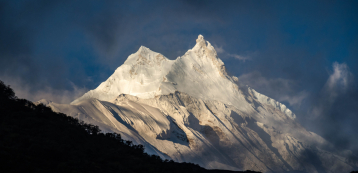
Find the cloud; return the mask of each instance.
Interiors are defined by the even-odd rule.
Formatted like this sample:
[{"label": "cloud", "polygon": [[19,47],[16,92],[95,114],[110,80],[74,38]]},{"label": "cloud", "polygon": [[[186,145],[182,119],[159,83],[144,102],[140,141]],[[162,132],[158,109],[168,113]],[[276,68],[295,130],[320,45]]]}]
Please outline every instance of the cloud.
[{"label": "cloud", "polygon": [[335,62],[332,64],[333,72],[329,77],[322,90],[320,96],[320,98],[316,106],[314,106],[310,112],[312,118],[314,119],[324,115],[327,111],[331,109],[332,106],[338,97],[346,94],[350,86],[353,82],[353,74],[350,72],[348,67],[346,63],[338,64],[340,63]]},{"label": "cloud", "polygon": [[55,89],[49,86],[42,86],[38,90],[34,90],[32,86],[27,84],[19,78],[15,78],[3,76],[0,76],[0,80],[2,80],[6,85],[10,85],[10,86],[14,91],[17,97],[20,98],[24,98],[31,101],[35,102],[44,99],[58,103],[67,104],[68,104],[88,91],[88,89],[84,87],[84,88],[79,87],[77,86],[73,83],[69,81],[69,83],[72,87],[72,90],[60,89]]},{"label": "cloud", "polygon": [[221,47],[215,46],[215,49],[217,53],[221,53],[220,54],[225,52],[225,51],[222,47],[221,45]]},{"label": "cloud", "polygon": [[356,123],[358,119],[358,96],[357,85],[354,80],[354,77],[347,64],[334,62],[331,67],[332,69],[327,78],[321,82],[320,91],[318,92],[310,92],[301,89],[301,84],[305,90],[309,84],[309,83],[298,84],[295,80],[280,78],[272,78],[264,77],[262,73],[257,71],[246,73],[238,77],[238,82],[241,84],[247,85],[253,88],[259,92],[280,102],[286,103],[293,108],[293,112],[297,115],[297,119],[307,130],[312,131],[318,134],[335,146],[338,151],[342,151],[346,149],[351,150],[354,154],[358,155],[358,135],[356,132],[358,131],[358,127]]},{"label": "cloud", "polygon": [[279,78],[273,79],[268,79],[264,77],[263,77],[261,73],[257,71],[255,71],[253,72],[244,74],[238,77],[239,81],[251,87],[263,88],[267,88],[267,90],[282,90],[286,91],[290,90],[291,87],[289,86],[293,85],[294,82],[292,80]]},{"label": "cloud", "polygon": [[305,99],[309,96],[308,92],[304,91],[299,92],[297,95],[292,96],[286,95],[282,96],[277,100],[281,102],[283,101],[287,101],[291,106],[297,106],[299,107],[304,99]]},{"label": "cloud", "polygon": [[251,54],[245,56],[236,54],[232,54],[225,51],[221,45],[220,47],[215,45],[215,48],[216,52],[225,56],[233,58],[240,60],[244,62],[247,60],[251,60],[252,58],[252,56],[257,55],[257,52],[253,53],[249,53]]},{"label": "cloud", "polygon": [[236,54],[226,54],[230,57],[232,57],[236,59],[241,60],[245,62],[246,60],[250,60],[251,58],[252,57],[238,55]]},{"label": "cloud", "polygon": [[332,66],[334,71],[329,77],[325,85],[324,90],[325,94],[329,95],[331,101],[334,101],[338,94],[344,94],[347,90],[349,85],[352,81],[353,79],[353,75],[349,70],[348,66],[344,63],[340,64],[336,62],[334,62]]},{"label": "cloud", "polygon": [[238,77],[239,84],[240,83],[246,85],[253,88],[259,92],[281,102],[286,101],[290,104],[290,105],[299,108],[304,99],[305,99],[309,96],[308,92],[304,91],[297,92],[295,89],[296,85],[296,82],[292,80],[280,78],[268,79],[264,77],[263,77],[261,73],[257,71],[252,72],[244,74]]},{"label": "cloud", "polygon": [[323,86],[321,87],[321,91],[314,96],[310,101],[310,105],[311,105],[303,115],[306,114],[306,119],[302,124],[310,130],[315,132],[333,144],[337,150],[347,149],[352,150],[354,154],[358,155],[358,148],[357,144],[358,140],[358,127],[356,123],[358,119],[358,96],[357,85],[354,80],[354,77],[346,63],[340,63],[334,62],[332,65],[332,70]]}]

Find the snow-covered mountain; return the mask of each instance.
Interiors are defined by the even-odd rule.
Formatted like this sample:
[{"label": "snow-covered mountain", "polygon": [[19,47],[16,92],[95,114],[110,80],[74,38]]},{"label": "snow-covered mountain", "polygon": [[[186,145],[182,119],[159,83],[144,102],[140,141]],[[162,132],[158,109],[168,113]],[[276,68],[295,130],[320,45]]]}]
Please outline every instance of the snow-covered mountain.
[{"label": "snow-covered mountain", "polygon": [[349,151],[341,152],[335,151],[328,142],[316,134],[308,131],[295,121],[296,115],[284,105],[246,86],[242,86],[236,77],[227,75],[223,61],[219,59],[213,46],[199,35],[195,46],[180,57],[175,60],[170,60],[162,55],[142,46],[137,52],[129,56],[127,60],[104,82],[95,89],[88,92],[68,105],[55,103],[44,100],[38,101],[50,106],[54,111],[62,112],[89,123],[97,125],[105,132],[113,132],[120,133],[124,139],[130,140],[144,145],[148,153],[181,162],[192,162],[211,169],[252,170],[267,172],[285,172],[289,171],[318,172],[348,172],[358,167],[358,162],[350,159]]}]

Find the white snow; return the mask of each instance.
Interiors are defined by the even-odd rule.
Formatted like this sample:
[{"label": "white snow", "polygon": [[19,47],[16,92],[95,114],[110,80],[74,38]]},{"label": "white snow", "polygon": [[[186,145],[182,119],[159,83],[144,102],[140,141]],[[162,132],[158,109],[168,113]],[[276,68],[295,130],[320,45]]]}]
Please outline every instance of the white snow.
[{"label": "white snow", "polygon": [[96,89],[90,91],[74,101],[70,104],[75,104],[82,100],[90,98],[96,98],[100,100],[108,101],[113,99],[121,94],[128,94],[136,96],[143,98],[152,98],[156,95],[160,94],[161,92],[159,88],[160,84],[165,81],[165,77],[174,61],[168,59],[162,55],[158,53],[154,52],[147,48],[142,45],[137,52],[129,56],[127,60],[118,68],[115,71],[106,81],[101,83]]},{"label": "white snow", "polygon": [[102,83],[95,89],[90,91],[74,101],[70,104],[75,104],[82,100],[90,98],[96,98],[100,100],[109,101],[121,94],[128,94],[145,99],[154,98],[155,96],[172,93],[176,91],[180,91],[199,98],[211,100],[219,100],[225,103],[237,105],[245,101],[238,91],[238,87],[231,78],[226,73],[224,63],[217,56],[215,49],[209,42],[204,40],[203,36],[199,35],[196,45],[182,56],[174,60],[170,60],[158,53],[154,52],[142,45],[137,52],[129,56],[125,63],[118,68],[106,81]]},{"label": "white snow", "polygon": [[254,95],[256,99],[257,99],[262,103],[266,104],[271,105],[276,108],[277,108],[287,115],[289,117],[292,119],[295,119],[296,117],[296,116],[291,110],[287,108],[284,104],[280,103],[277,101],[264,95],[259,93],[253,89],[249,87],[248,86],[248,91]]},{"label": "white snow", "polygon": [[[116,132],[121,134],[124,139],[133,141],[137,144],[144,144],[146,153],[158,155],[163,158],[169,158],[179,162],[193,162],[209,169],[252,170],[267,172],[281,172],[297,170],[309,172],[317,172],[318,168],[322,167],[329,172],[341,171],[350,172],[356,163],[348,163],[339,154],[319,149],[330,144],[323,138],[303,128],[299,123],[295,121],[296,115],[284,105],[248,87],[239,86],[237,77],[231,77],[226,74],[224,63],[218,57],[214,47],[199,34],[195,46],[180,57],[175,60],[170,60],[162,55],[142,46],[133,54],[104,82],[95,89],[90,91],[74,101],[70,105],[58,104],[44,100],[38,102],[48,105],[54,110],[99,126],[105,132]],[[323,164],[317,167],[306,158],[306,151],[312,151]]]}]

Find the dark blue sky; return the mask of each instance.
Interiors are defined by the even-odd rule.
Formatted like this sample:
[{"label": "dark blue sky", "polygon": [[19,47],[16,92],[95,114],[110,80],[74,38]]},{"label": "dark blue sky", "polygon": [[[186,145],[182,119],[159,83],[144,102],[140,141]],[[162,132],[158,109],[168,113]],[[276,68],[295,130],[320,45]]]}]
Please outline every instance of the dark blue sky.
[{"label": "dark blue sky", "polygon": [[195,45],[195,40],[200,33],[217,48],[220,57],[226,65],[229,74],[238,76],[241,83],[249,85],[256,90],[285,104],[295,112],[302,125],[326,138],[338,147],[351,149],[358,153],[358,90],[356,76],[358,76],[358,1],[205,1],[100,1],[46,0],[8,1],[0,0],[0,79],[14,88],[17,95],[35,101],[44,98],[57,102],[68,103],[86,91],[96,87],[110,76],[126,59],[130,54],[135,52],[143,45],[172,59],[182,55]]}]

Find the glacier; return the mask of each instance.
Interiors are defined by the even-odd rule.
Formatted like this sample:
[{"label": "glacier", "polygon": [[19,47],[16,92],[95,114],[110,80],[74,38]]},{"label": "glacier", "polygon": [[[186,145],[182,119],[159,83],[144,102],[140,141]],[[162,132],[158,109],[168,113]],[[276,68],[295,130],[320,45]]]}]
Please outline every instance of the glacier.
[{"label": "glacier", "polygon": [[172,60],[143,46],[135,53],[129,56],[122,66],[117,68],[112,75],[95,89],[91,90],[69,104],[59,104],[45,100],[37,102],[47,105],[55,111],[60,112],[98,126],[104,132],[113,132],[120,133],[124,139],[132,141],[136,144],[143,144],[147,153],[180,162],[192,162],[209,169],[246,170],[252,170],[266,172],[292,172],[296,171],[318,173],[348,172],[358,168],[358,162],[352,158],[349,151],[339,151],[333,148],[330,143],[315,133],[308,131],[296,121],[296,115],[283,104],[256,91],[248,86],[241,85],[237,77],[228,75],[223,62],[218,56],[215,48],[199,34],[195,46],[182,56]]}]

